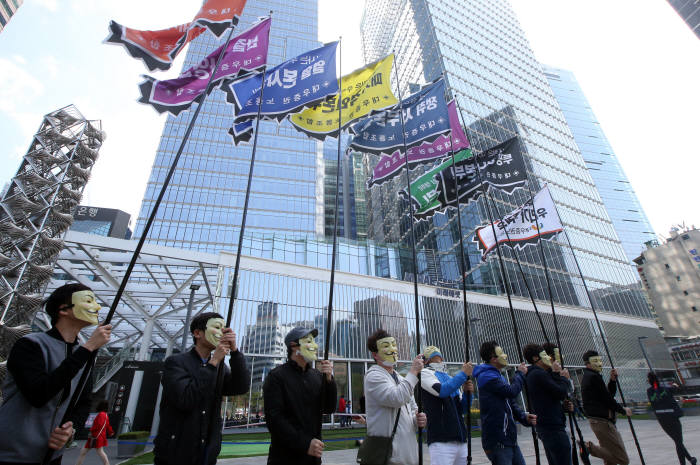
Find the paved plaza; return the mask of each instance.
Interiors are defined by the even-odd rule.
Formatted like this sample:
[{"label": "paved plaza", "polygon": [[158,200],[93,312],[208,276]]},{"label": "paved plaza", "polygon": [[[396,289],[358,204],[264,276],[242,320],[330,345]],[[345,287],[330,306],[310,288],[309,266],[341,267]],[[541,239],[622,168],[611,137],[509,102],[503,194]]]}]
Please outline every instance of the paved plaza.
[{"label": "paved plaza", "polygon": [[[634,423],[644,454],[647,465],[673,465],[677,463],[675,448],[672,441],[661,429],[657,421],[653,420],[639,420]],[[693,456],[700,456],[700,416],[682,417],[685,445]],[[356,449],[331,451],[324,454],[323,463],[331,465],[346,465],[355,464]],[[637,465],[641,463],[637,454],[627,421],[619,421],[618,426],[625,441],[628,453],[631,459],[631,465]],[[262,465],[266,463],[266,457],[260,456],[236,459],[226,459],[217,461],[221,465]],[[535,463],[533,447],[529,434],[520,434],[521,439],[520,443],[528,465]],[[475,438],[473,450],[473,465],[489,464],[482,449],[479,438]],[[75,463],[79,452],[78,448],[67,450],[64,456],[63,465],[71,465]],[[116,441],[112,438],[107,451],[110,461],[113,465],[124,461],[116,458]],[[101,461],[94,452],[90,452],[84,465],[101,465]],[[594,439],[587,422],[582,422],[581,425],[585,439]],[[601,465],[602,461],[592,457],[592,465]],[[426,448],[424,463],[429,465],[430,461]],[[546,465],[546,460],[542,451],[542,463]]]}]

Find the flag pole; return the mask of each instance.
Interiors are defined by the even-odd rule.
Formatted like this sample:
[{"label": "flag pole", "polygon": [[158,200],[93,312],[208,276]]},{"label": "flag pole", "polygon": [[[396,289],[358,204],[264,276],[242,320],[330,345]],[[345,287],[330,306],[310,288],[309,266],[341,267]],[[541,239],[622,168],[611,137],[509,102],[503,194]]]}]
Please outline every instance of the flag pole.
[{"label": "flag pole", "polygon": [[[454,186],[456,195],[457,219],[459,238],[460,258],[459,262],[461,267],[462,281],[462,287],[464,322],[465,348],[466,361],[470,361],[470,351],[469,342],[470,344],[468,306],[466,294],[466,280],[467,278],[466,265],[469,261],[468,255],[465,257],[461,217],[461,209],[459,193],[459,183],[456,174],[456,165],[454,153],[454,145],[452,131],[450,131],[450,149],[453,169],[455,173],[454,177]],[[463,395],[466,395],[468,400],[467,419],[467,464],[471,465],[472,461],[472,433],[471,410],[471,392],[464,392]],[[470,269],[472,264],[469,264]]]},{"label": "flag pole", "polygon": [[[605,351],[610,362],[611,369],[616,370],[614,363],[601,323],[591,295],[575,252],[569,237],[567,229],[564,227],[564,233],[582,282],[593,313],[600,336],[604,346]],[[641,447],[632,420],[631,416],[627,416],[627,418],[639,457],[642,465],[646,464]],[[618,376],[615,381],[623,406],[627,407],[621,384]],[[558,217],[561,220],[556,204],[553,200],[553,204]]]},{"label": "flag pole", "polygon": [[[410,215],[410,231],[413,268],[414,306],[415,310],[416,328],[415,340],[416,342],[416,352],[421,353],[420,322],[420,317],[418,291],[418,270],[414,224],[414,219],[413,204],[410,199],[410,177],[406,139],[405,132],[405,124],[403,112],[403,106],[398,71],[398,67],[396,63],[396,56],[395,54],[394,65],[397,70],[396,76],[398,97],[399,101],[399,109],[405,161],[404,165],[406,174],[407,190],[409,196],[408,207]],[[419,465],[423,465],[423,441],[422,428],[418,428],[418,453]],[[419,414],[423,411],[422,398],[422,389],[417,389],[417,405]],[[420,387],[421,381],[421,374],[419,371],[418,376],[418,384]]]},{"label": "flag pole", "polygon": [[339,76],[338,113],[337,156],[335,195],[335,204],[333,230],[333,239],[332,248],[331,269],[329,289],[329,299],[326,326],[324,337],[324,351],[323,356],[324,360],[328,360],[329,355],[332,326],[332,319],[335,275],[337,246],[337,230],[339,202],[339,182],[341,163],[341,144],[342,122],[342,37],[340,37],[338,45],[339,67]]},{"label": "flag pole", "polygon": [[[495,229],[493,217],[489,203],[486,188],[482,178],[479,166],[477,153],[475,151],[473,156],[477,174],[484,199],[485,207],[487,214],[496,243],[496,247],[498,259],[500,266],[501,275],[506,293],[510,312],[516,345],[520,361],[523,362],[523,356],[519,332],[513,305],[509,286],[509,282],[500,247]],[[536,459],[536,464],[540,465],[541,461],[540,459],[539,446],[535,429],[531,428]],[[523,388],[528,411],[530,410],[530,403],[527,386],[524,383]],[[465,130],[464,121],[457,99],[455,99],[458,108],[458,112]]]},{"label": "flag pole", "polygon": [[[212,83],[218,70],[224,55],[232,38],[235,27],[235,18],[232,18],[231,29],[207,84],[206,88],[189,123],[175,157],[163,182],[161,189],[152,209],[143,231],[108,312],[101,326],[110,324],[117,307],[120,301],[144,243],[177,165],[181,155],[193,129],[195,123],[207,96],[212,91]],[[76,387],[75,394],[71,399],[59,426],[65,423],[72,415],[78,400],[81,395],[95,362],[98,351],[93,351],[85,365],[83,372]],[[42,461],[42,465],[50,463],[54,450],[48,449]]]},{"label": "flag pole", "polygon": [[[252,151],[247,180],[246,192],[245,196],[235,262],[233,277],[231,283],[231,291],[229,298],[228,308],[225,327],[230,329],[237,292],[237,288],[241,257],[248,210],[249,201],[256,155],[262,106],[264,99],[264,94],[266,75],[266,65],[262,71],[261,85]],[[224,359],[218,365],[215,391],[207,437],[205,452],[203,456],[204,461],[202,465],[206,465],[207,454],[206,453],[214,432],[218,430],[216,423],[219,413],[223,388],[225,366]],[[273,11],[270,10],[269,14],[271,19]]]}]

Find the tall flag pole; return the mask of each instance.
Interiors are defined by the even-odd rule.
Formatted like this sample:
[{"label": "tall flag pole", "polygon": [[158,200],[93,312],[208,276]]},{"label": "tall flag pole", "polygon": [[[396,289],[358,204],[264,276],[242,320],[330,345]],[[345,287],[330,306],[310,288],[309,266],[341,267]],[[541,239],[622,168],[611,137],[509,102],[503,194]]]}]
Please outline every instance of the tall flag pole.
[{"label": "tall flag pole", "polygon": [[341,162],[341,145],[342,123],[342,38],[340,36],[338,46],[339,77],[338,110],[337,158],[335,193],[335,204],[333,230],[333,236],[331,266],[331,271],[329,289],[329,299],[326,326],[324,337],[324,360],[328,360],[329,355],[332,325],[333,302],[337,246],[337,230],[339,202],[339,182]]},{"label": "tall flag pole", "polygon": [[[207,85],[205,93],[195,111],[186,130],[175,157],[163,182],[162,188],[152,209],[143,231],[108,312],[105,319],[101,325],[108,325],[111,321],[122,296],[150,229],[181,155],[188,140],[203,104],[206,96],[211,92],[214,78],[225,53],[221,53]],[[73,415],[73,411],[89,377],[95,362],[97,351],[93,351],[86,365],[75,391],[76,395],[71,398],[68,407],[60,424],[64,424]],[[225,51],[233,36],[236,18],[234,18],[224,47]],[[48,449],[42,461],[43,465],[48,464],[51,460],[54,450]]]},{"label": "tall flag pole", "polygon": [[[516,345],[520,361],[523,362],[523,355],[519,332],[511,296],[510,286],[507,274],[501,251],[500,243],[496,240],[496,247],[500,268],[502,278],[506,292],[512,323]],[[482,177],[478,161],[478,154],[474,151],[474,162],[481,187],[484,199],[485,208],[489,219],[494,237],[497,237],[493,217],[486,190],[487,186]],[[541,464],[537,434],[534,428],[531,428],[532,435],[536,458],[536,465]],[[528,411],[530,411],[530,401],[526,386],[524,384],[525,397]],[[462,125],[466,128],[461,110],[457,101],[458,111],[462,121]]]},{"label": "tall flag pole", "polygon": [[[416,326],[415,336],[416,344],[416,352],[421,353],[420,322],[419,300],[418,293],[418,270],[414,224],[414,219],[413,204],[409,198],[408,207],[410,215],[410,228],[413,269],[414,302]],[[407,187],[409,193],[411,186],[410,179],[410,173],[407,152],[405,125],[403,110],[403,104],[400,87],[399,74],[397,69],[396,77],[400,119],[403,142],[403,148],[405,156],[405,168]],[[422,428],[418,429],[418,453],[419,465],[423,465],[423,441]],[[417,404],[419,413],[423,411],[422,398],[422,389],[417,389]],[[421,380],[421,374],[419,371],[418,376],[418,383],[420,386]],[[395,65],[396,69],[399,66]]]},{"label": "tall flag pole", "polygon": [[[232,321],[234,306],[237,295],[237,288],[242,250],[248,210],[249,201],[253,175],[261,115],[260,114],[264,99],[264,93],[266,81],[265,77],[267,69],[265,66],[262,71],[262,76],[259,100],[258,101],[258,114],[256,119],[254,135],[245,196],[238,241],[233,277],[231,281],[231,289],[226,320],[226,327],[230,327]],[[207,448],[216,429],[216,422],[219,418],[218,413],[220,409],[223,387],[225,369],[224,363],[220,363],[217,372],[216,387],[212,412],[207,438]],[[272,17],[272,11],[270,11],[270,17]],[[205,461],[202,465],[207,465]],[[204,458],[206,461],[206,454]]]},{"label": "tall flag pole", "polygon": [[[465,350],[466,361],[470,361],[470,347],[469,322],[466,281],[467,279],[467,263],[469,263],[469,268],[472,268],[467,254],[465,257],[465,251],[463,237],[463,232],[461,218],[461,207],[459,195],[456,195],[457,220],[459,239],[460,258],[459,260],[462,277],[462,287],[464,322]],[[466,395],[468,400],[467,421],[467,464],[471,465],[472,461],[472,432],[471,409],[471,392],[466,392],[462,395]],[[451,148],[450,153],[453,169],[456,169],[454,149],[454,142],[452,136],[452,131],[450,131],[450,142]],[[454,186],[455,192],[459,193],[459,185],[458,176],[454,176]]]},{"label": "tall flag pole", "polygon": [[[608,358],[610,362],[611,369],[615,370],[614,362],[608,345],[607,340],[598,316],[592,296],[588,287],[578,260],[567,231],[565,227],[564,232],[568,245],[573,257],[591,307],[596,323],[599,332]],[[639,457],[642,465],[645,465],[645,461],[637,435],[631,417],[627,415],[627,418]],[[627,406],[620,382],[618,376],[615,381],[623,406]],[[554,202],[555,210],[559,216],[558,210]]]}]

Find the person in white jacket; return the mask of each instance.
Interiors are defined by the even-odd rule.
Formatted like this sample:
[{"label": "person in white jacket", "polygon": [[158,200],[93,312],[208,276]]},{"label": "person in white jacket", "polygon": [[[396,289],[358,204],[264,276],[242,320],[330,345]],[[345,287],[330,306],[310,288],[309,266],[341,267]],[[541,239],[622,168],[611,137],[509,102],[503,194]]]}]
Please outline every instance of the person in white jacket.
[{"label": "person in white jacket", "polygon": [[396,420],[396,415],[400,414],[396,432],[392,444],[392,454],[388,464],[418,465],[418,446],[416,436],[417,428],[424,428],[428,422],[425,413],[419,413],[414,398],[414,389],[418,382],[418,376],[423,367],[423,360],[421,354],[413,360],[409,371],[404,378],[394,370],[398,356],[398,351],[395,338],[382,329],[378,329],[368,338],[367,347],[376,362],[365,374],[364,385],[366,408],[367,434],[371,436],[390,437]]}]

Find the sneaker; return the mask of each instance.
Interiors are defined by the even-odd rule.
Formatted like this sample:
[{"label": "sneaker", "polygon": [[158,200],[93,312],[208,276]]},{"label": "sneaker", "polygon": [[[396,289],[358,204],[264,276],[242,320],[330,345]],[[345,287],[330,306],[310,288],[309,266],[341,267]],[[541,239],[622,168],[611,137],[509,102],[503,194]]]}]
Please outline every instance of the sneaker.
[{"label": "sneaker", "polygon": [[688,460],[690,460],[691,465],[697,465],[697,459],[696,457],[692,457]]}]

